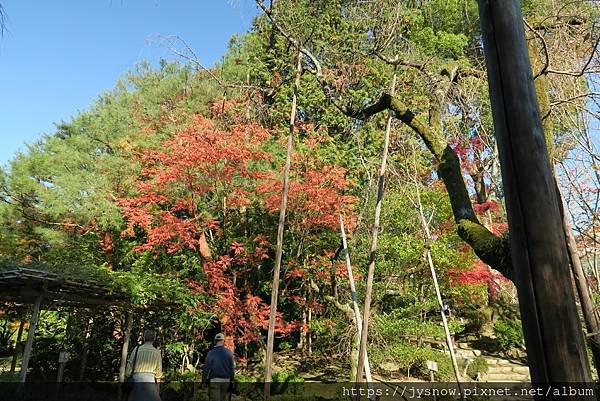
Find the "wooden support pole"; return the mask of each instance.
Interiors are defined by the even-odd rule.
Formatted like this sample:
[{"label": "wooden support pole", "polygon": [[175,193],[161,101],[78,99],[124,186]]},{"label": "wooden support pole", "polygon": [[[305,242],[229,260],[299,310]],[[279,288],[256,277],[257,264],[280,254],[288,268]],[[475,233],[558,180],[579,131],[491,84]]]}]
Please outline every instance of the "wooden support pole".
[{"label": "wooden support pole", "polygon": [[[351,292],[351,296],[353,304],[353,310],[357,327],[357,334],[359,343],[360,345],[360,336],[362,328],[362,319],[357,296],[351,263],[347,241],[343,216],[340,213],[340,226],[343,248]],[[368,383],[372,383],[372,378],[368,356],[368,352],[366,352],[364,362],[364,369],[366,378]]]},{"label": "wooden support pole", "polygon": [[15,344],[15,346],[11,363],[10,372],[13,373],[15,372],[16,368],[17,361],[19,356],[22,352],[22,337],[25,321],[25,320],[24,316],[20,318],[20,320],[19,327]]},{"label": "wooden support pole", "polygon": [[[446,338],[446,341],[450,355],[456,382],[459,389],[459,393],[463,394],[461,382],[461,377],[456,358],[453,341],[450,333],[446,316],[444,304],[441,294],[435,268],[429,248],[426,251],[426,256],[432,276],[436,295],[440,308],[440,312],[443,326]],[[424,216],[420,215],[423,222],[424,222]],[[429,233],[427,233],[428,239],[429,241]]]},{"label": "wooden support pole", "polygon": [[130,343],[131,333],[133,325],[133,313],[130,309],[129,311],[127,311],[125,327],[124,336],[124,340],[121,354],[121,358],[119,370],[119,382],[124,382],[128,351],[129,345]]},{"label": "wooden support pole", "polygon": [[280,271],[283,249],[283,241],[289,185],[289,179],[294,138],[296,116],[297,110],[297,102],[301,73],[302,54],[298,51],[294,83],[294,89],[292,97],[292,104],[289,123],[289,132],[286,150],[286,158],[284,170],[281,201],[277,235],[277,242],[275,264],[273,274],[272,289],[266,350],[264,384],[264,396],[265,400],[269,398],[270,394],[270,386],[272,378],[272,371],[275,331],[275,325],[278,302],[278,295],[280,276]]},{"label": "wooden support pole", "polygon": [[42,302],[44,296],[44,292],[41,292],[36,299],[33,308],[32,315],[29,326],[28,334],[24,350],[23,355],[22,365],[20,375],[20,382],[25,384],[29,362],[32,352],[32,350],[35,333],[39,318],[41,302]]},{"label": "wooden support pole", "polygon": [[72,321],[72,316],[70,312],[67,317],[67,320],[65,328],[65,332],[60,352],[59,353],[59,363],[57,375],[57,382],[59,386],[63,381],[64,371],[67,363],[70,357],[70,353],[67,351],[68,347],[67,345],[69,341],[70,337]]},{"label": "wooden support pole", "polygon": [[91,337],[93,326],[93,318],[90,317],[87,324],[85,332],[85,337],[82,351],[81,360],[81,364],[79,374],[79,381],[82,381],[84,377],[87,364],[87,360],[89,352]]},{"label": "wooden support pole", "polygon": [[[591,377],[581,326],[577,314],[561,215],[537,101],[519,0],[478,0],[496,139],[499,151],[510,233],[510,246],[531,376],[534,384],[590,383]],[[569,400],[582,399],[575,397],[562,397]]]},{"label": "wooden support pole", "polygon": [[[357,384],[363,381],[364,362],[365,360],[368,335],[373,281],[375,266],[381,212],[385,189],[385,178],[387,170],[387,162],[393,113],[389,110],[385,132],[381,163],[378,176],[377,201],[375,210],[374,223],[372,228],[371,245],[369,255],[369,262],[367,274],[367,279],[363,317],[363,323],[361,331],[359,353],[356,380]],[[393,97],[395,93],[396,77],[396,73],[394,70],[390,93]]]},{"label": "wooden support pole", "polygon": [[60,351],[62,352],[59,355],[59,365],[57,374],[57,378],[56,380],[58,385],[63,382],[64,371],[68,360],[66,358],[62,359],[63,354],[64,355],[68,355],[68,352],[64,351]]},{"label": "wooden support pole", "polygon": [[[442,322],[448,348],[458,389],[464,400],[465,397],[463,391],[461,382],[462,380],[454,350],[453,340],[449,329],[444,302],[441,293],[438,279],[430,248],[432,237],[429,228],[430,221],[426,219],[421,196],[418,179],[414,178],[416,199],[411,201],[415,207],[418,213],[424,239],[425,239],[425,256],[429,266],[437,301],[439,305]],[[418,177],[418,171],[416,157],[416,151],[413,147],[414,177]],[[433,368],[431,370],[433,375]]]},{"label": "wooden support pole", "polygon": [[563,202],[563,196],[557,181],[556,183],[557,191],[559,198],[559,203],[561,206],[564,229],[571,268],[577,291],[584,320],[588,335],[588,343],[593,356],[593,360],[597,372],[600,372],[600,324],[589,289],[589,285],[582,266],[573,231],[566,207]]}]

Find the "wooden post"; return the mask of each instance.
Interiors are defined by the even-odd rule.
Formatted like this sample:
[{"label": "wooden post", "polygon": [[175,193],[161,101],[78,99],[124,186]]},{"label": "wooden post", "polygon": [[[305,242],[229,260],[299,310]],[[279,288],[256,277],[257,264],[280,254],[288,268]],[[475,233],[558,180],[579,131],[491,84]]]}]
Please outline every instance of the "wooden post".
[{"label": "wooden post", "polygon": [[63,382],[64,370],[65,369],[66,365],[70,358],[70,354],[67,350],[63,348],[60,352],[59,355],[59,367],[57,375],[57,384],[59,385]]},{"label": "wooden post", "polygon": [[15,347],[11,363],[10,372],[13,373],[15,372],[18,357],[22,352],[22,337],[25,321],[24,315],[23,317],[22,315],[20,322],[17,336],[15,344]]},{"label": "wooden post", "polygon": [[311,305],[312,297],[312,290],[311,285],[309,285],[307,291],[307,301],[308,306],[307,323],[306,339],[307,345],[307,352],[308,356],[312,356],[312,332],[310,328],[311,327],[312,319],[312,309],[310,305]]},{"label": "wooden post", "polygon": [[[353,310],[357,327],[357,333],[359,344],[360,342],[360,337],[362,326],[362,319],[359,306],[358,301],[353,274],[347,241],[343,216],[340,213],[340,228],[341,232],[343,249],[351,292],[351,296],[353,304]],[[365,366],[364,367],[365,374],[368,384],[372,383],[372,378],[368,356],[368,352],[366,352],[364,362]]]},{"label": "wooden post", "polygon": [[23,355],[22,365],[20,375],[20,382],[25,384],[29,362],[31,356],[33,343],[40,312],[40,307],[44,296],[44,292],[41,292],[36,299],[33,308],[32,315],[29,326],[28,334],[24,350]]},{"label": "wooden post", "polygon": [[91,334],[93,327],[93,318],[89,318],[85,333],[85,338],[82,351],[81,360],[81,364],[79,374],[79,381],[83,380],[87,364],[87,360],[88,356],[90,343],[91,339]]},{"label": "wooden post", "polygon": [[282,194],[277,235],[277,243],[275,263],[273,275],[272,289],[266,349],[264,385],[264,396],[265,400],[269,398],[270,394],[270,386],[272,378],[273,350],[274,348],[275,324],[278,300],[278,293],[280,277],[280,271],[283,249],[283,238],[289,187],[289,177],[293,147],[295,124],[297,109],[297,102],[301,73],[301,68],[302,56],[298,51],[291,111],[289,125],[289,132],[286,153],[286,160],[284,170]]},{"label": "wooden post", "polygon": [[[573,291],[562,221],[535,91],[519,0],[478,0],[496,139],[499,151],[510,233],[511,255],[517,289],[531,376],[534,384],[587,383],[592,381]],[[563,397],[570,400],[578,397]]]},{"label": "wooden post", "polygon": [[561,206],[562,215],[565,235],[571,268],[580,302],[581,308],[589,339],[588,343],[593,356],[593,360],[597,372],[600,372],[600,326],[598,316],[595,309],[589,289],[588,282],[583,269],[579,255],[575,238],[573,234],[571,223],[565,206],[563,202],[563,197],[558,183],[556,182],[557,193],[559,197],[558,201]]},{"label": "wooden post", "polygon": [[57,382],[59,387],[63,380],[64,372],[66,365],[70,358],[70,354],[67,350],[67,345],[69,341],[71,332],[72,316],[69,312],[67,319],[61,350],[59,354],[59,364],[57,376]]},{"label": "wooden post", "polygon": [[126,323],[124,335],[124,341],[121,354],[121,358],[119,370],[119,382],[124,382],[128,351],[133,323],[133,311],[129,310],[126,317]]}]

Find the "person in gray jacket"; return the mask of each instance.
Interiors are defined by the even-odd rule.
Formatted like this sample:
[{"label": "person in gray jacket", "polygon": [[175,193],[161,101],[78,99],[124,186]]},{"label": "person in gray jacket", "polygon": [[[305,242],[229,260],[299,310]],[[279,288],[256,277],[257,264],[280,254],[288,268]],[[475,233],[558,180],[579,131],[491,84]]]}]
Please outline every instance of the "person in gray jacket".
[{"label": "person in gray jacket", "polygon": [[234,372],[235,366],[233,353],[228,349],[224,347],[224,334],[220,333],[215,336],[215,347],[207,354],[203,368],[203,382],[209,385],[209,397],[211,401],[227,401],[229,393],[233,390],[234,380]]}]

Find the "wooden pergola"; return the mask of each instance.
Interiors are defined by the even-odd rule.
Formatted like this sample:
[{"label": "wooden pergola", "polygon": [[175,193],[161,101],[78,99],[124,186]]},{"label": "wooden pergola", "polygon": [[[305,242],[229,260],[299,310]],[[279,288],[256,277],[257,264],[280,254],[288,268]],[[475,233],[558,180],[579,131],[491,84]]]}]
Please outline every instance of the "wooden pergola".
[{"label": "wooden pergola", "polygon": [[130,300],[129,296],[124,293],[110,289],[96,281],[77,281],[64,278],[55,273],[31,268],[15,267],[0,271],[0,302],[11,302],[25,304],[32,304],[43,294],[44,303],[56,306],[93,307],[104,305],[112,305],[119,306]]},{"label": "wooden pergola", "polygon": [[[55,273],[39,269],[20,267],[10,267],[0,272],[0,302],[4,302],[19,305],[33,305],[27,338],[24,349],[20,374],[20,381],[25,382],[37,325],[39,319],[40,311],[62,307],[94,308],[103,307],[112,307],[116,308],[130,305],[130,298],[127,294],[108,288],[100,283],[92,280],[86,282],[74,280],[62,277]],[[122,352],[121,370],[124,371],[131,330],[133,314],[128,307],[126,334]],[[19,335],[23,332],[23,322],[19,331]],[[62,380],[59,369],[58,381]]]}]

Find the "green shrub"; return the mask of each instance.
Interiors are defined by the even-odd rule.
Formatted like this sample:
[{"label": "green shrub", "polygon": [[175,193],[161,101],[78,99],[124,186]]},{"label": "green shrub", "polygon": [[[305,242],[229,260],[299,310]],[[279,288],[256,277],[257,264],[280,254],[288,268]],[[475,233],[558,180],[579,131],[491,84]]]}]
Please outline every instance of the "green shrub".
[{"label": "green shrub", "polygon": [[235,381],[238,383],[253,383],[257,381],[258,380],[254,377],[247,375],[240,374],[236,374],[235,377]]},{"label": "green shrub", "polygon": [[[445,333],[441,322],[432,320],[423,321],[412,318],[401,317],[395,310],[395,312],[376,315],[374,319],[376,329],[378,334],[387,339],[396,338],[399,336],[416,336],[431,337],[442,340],[445,340]],[[455,320],[448,321],[450,331],[456,333],[464,330],[464,324]]]},{"label": "green shrub", "polygon": [[304,379],[298,375],[298,373],[294,370],[283,370],[273,374],[272,380],[271,391],[274,394],[297,394],[301,392],[304,381]]},{"label": "green shrub", "polygon": [[292,349],[292,347],[291,343],[286,341],[282,341],[279,345],[280,352],[281,351],[288,351]]},{"label": "green shrub", "polygon": [[516,347],[522,347],[524,341],[522,327],[520,321],[511,319],[502,319],[495,322],[493,329],[494,333],[496,336],[499,346],[502,351],[506,351]]},{"label": "green shrub", "polygon": [[473,379],[477,378],[478,374],[482,374],[487,373],[489,368],[486,359],[478,355],[468,366],[466,371],[467,375]]},{"label": "green shrub", "polygon": [[480,333],[485,325],[491,320],[491,313],[483,307],[481,308],[465,308],[465,310],[461,311],[461,315],[468,321],[465,327],[464,333]]},{"label": "green shrub", "polygon": [[8,371],[3,371],[5,372],[0,372],[0,382],[19,382],[20,378],[19,374],[17,373],[12,373]]},{"label": "green shrub", "polygon": [[401,340],[382,348],[375,349],[370,357],[375,365],[385,362],[392,362],[398,366],[401,371],[414,377],[425,379],[429,379],[429,371],[427,367],[427,361],[432,360],[438,362],[438,371],[435,377],[440,380],[451,380],[453,377],[453,371],[449,356],[443,352],[434,349],[428,346],[418,346]]}]

